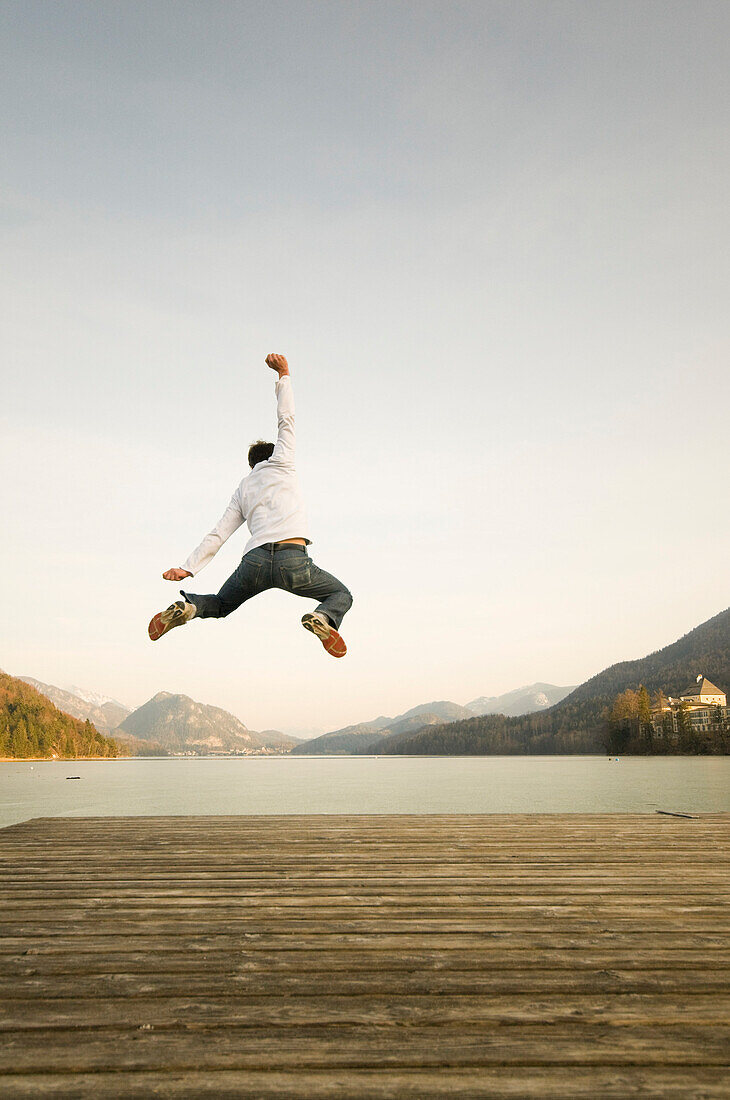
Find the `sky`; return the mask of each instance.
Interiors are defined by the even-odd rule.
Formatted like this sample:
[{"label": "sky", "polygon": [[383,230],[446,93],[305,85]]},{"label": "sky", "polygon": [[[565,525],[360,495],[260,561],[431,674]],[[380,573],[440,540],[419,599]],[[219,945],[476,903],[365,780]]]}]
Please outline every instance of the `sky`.
[{"label": "sky", "polygon": [[[0,667],[58,685],[78,684],[136,707],[162,689],[230,710],[250,728],[315,734],[439,698],[462,703],[538,681],[575,685],[607,666],[660,648],[726,607],[728,427],[728,5],[723,1],[323,0],[0,1],[0,314],[3,326]],[[307,604],[279,591],[263,594],[224,621],[194,622],[151,644],[146,622],[178,593],[160,574],[183,561],[219,517],[244,473],[249,442],[275,433],[274,377],[263,362],[271,350],[288,355],[297,405],[298,463],[310,515],[313,560],[348,584],[355,602],[342,626],[349,655],[334,662],[298,623]],[[239,531],[196,579],[194,591],[215,591],[239,562],[246,536]]]}]

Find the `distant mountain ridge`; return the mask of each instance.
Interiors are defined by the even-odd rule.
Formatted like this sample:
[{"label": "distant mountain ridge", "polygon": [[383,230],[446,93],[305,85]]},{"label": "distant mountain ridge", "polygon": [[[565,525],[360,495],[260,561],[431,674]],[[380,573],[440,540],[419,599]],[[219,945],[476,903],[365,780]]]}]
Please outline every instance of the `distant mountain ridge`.
[{"label": "distant mountain ridge", "polygon": [[479,698],[464,706],[444,700],[419,705],[393,718],[382,716],[369,722],[361,723],[324,734],[292,749],[292,754],[346,754],[361,755],[379,751],[382,746],[422,728],[470,718],[476,713],[507,713],[493,708],[513,707],[512,713],[525,713],[549,706],[550,702],[564,697],[571,689],[540,683],[521,688],[501,696]]},{"label": "distant mountain ridge", "polygon": [[82,721],[89,720],[102,734],[109,735],[131,713],[130,709],[115,701],[94,693],[85,693],[85,697],[74,693],[73,691],[44,683],[32,677],[23,676],[17,677],[33,687],[47,698],[62,711]]},{"label": "distant mountain ridge", "polygon": [[101,707],[107,704],[112,704],[128,712],[132,709],[119,702],[117,699],[110,697],[101,693],[82,688],[76,685],[62,685],[61,689],[88,703]]},{"label": "distant mountain ridge", "polygon": [[621,692],[644,685],[651,694],[661,689],[666,695],[679,695],[701,672],[723,690],[730,690],[730,609],[726,609],[669,645],[640,659],[614,664],[580,685],[557,704],[542,712],[516,717],[485,715],[425,729],[410,735],[391,738],[375,751],[398,754],[479,754],[500,753],[605,752],[604,712]]},{"label": "distant mountain ridge", "polygon": [[[189,752],[285,752],[299,743],[299,739],[275,730],[267,730],[261,733],[250,730],[234,716],[223,709],[199,703],[185,696],[162,692],[134,711],[101,694],[77,688],[83,694],[77,695],[71,690],[48,684],[31,677],[18,677],[42,694],[64,713],[82,721],[88,720],[103,736],[113,736],[130,754],[147,756]],[[165,706],[163,700],[176,700]]]},{"label": "distant mountain ridge", "polygon": [[525,686],[499,696],[478,698],[466,704],[467,708],[476,716],[487,714],[502,714],[508,716],[517,716],[544,710],[559,702],[575,689],[574,685],[565,687],[544,683],[536,683],[531,685]]},{"label": "distant mountain ridge", "polygon": [[469,715],[468,709],[447,701],[439,701],[426,704],[422,704],[392,719],[382,716],[370,722],[362,723],[331,732],[294,747],[291,752],[298,755],[367,753],[371,747],[389,733],[419,728],[431,722],[437,723],[454,720]]}]

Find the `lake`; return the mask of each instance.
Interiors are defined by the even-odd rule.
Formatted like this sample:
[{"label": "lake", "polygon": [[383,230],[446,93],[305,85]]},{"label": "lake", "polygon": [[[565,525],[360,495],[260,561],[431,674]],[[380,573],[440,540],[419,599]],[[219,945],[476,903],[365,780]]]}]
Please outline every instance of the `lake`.
[{"label": "lake", "polygon": [[0,827],[39,816],[206,815],[270,814],[583,813],[652,812],[658,809],[687,813],[730,811],[730,757],[628,757],[617,760],[600,756],[382,757],[269,757],[149,759],[111,761],[21,762],[0,764]]}]

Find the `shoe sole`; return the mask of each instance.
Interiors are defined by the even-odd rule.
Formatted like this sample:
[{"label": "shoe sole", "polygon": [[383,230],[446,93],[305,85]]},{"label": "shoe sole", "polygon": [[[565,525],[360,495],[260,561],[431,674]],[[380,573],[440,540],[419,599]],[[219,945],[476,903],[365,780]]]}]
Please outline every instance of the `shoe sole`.
[{"label": "shoe sole", "polygon": [[306,614],[301,621],[303,626],[318,637],[326,651],[332,656],[338,658],[344,657],[347,652],[347,647],[341,636],[334,628],[326,626],[311,614]]},{"label": "shoe sole", "polygon": [[148,635],[151,641],[155,641],[175,627],[180,625],[187,620],[182,618],[183,611],[171,621],[166,621],[163,617],[169,613],[171,609],[169,608],[157,614],[150,620],[148,627]]}]

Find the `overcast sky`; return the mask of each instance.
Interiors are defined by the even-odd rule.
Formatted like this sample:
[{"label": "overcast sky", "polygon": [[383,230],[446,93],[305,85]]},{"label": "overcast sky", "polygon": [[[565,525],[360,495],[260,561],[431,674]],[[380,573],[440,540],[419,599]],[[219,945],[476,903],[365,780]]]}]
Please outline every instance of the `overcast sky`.
[{"label": "overcast sky", "polygon": [[[326,730],[440,698],[462,702],[540,680],[573,685],[611,664],[663,646],[727,606],[728,506],[728,3],[699,1],[286,1],[0,2],[2,151],[0,302],[4,364],[0,424],[3,593],[0,666],[11,673],[98,690],[134,707],[164,689],[230,709],[252,729]],[[356,600],[342,627],[350,654],[335,663],[298,623],[306,604],[278,591],[261,596],[225,621],[193,623],[152,645],[145,634],[148,618],[178,595],[160,573],[181,563],[218,518],[245,469],[248,443],[275,431],[274,377],[262,362],[269,350],[289,356],[297,405],[300,473],[310,509],[313,560],[348,583]],[[195,581],[195,591],[215,591],[240,560],[245,535],[238,533]]]}]

